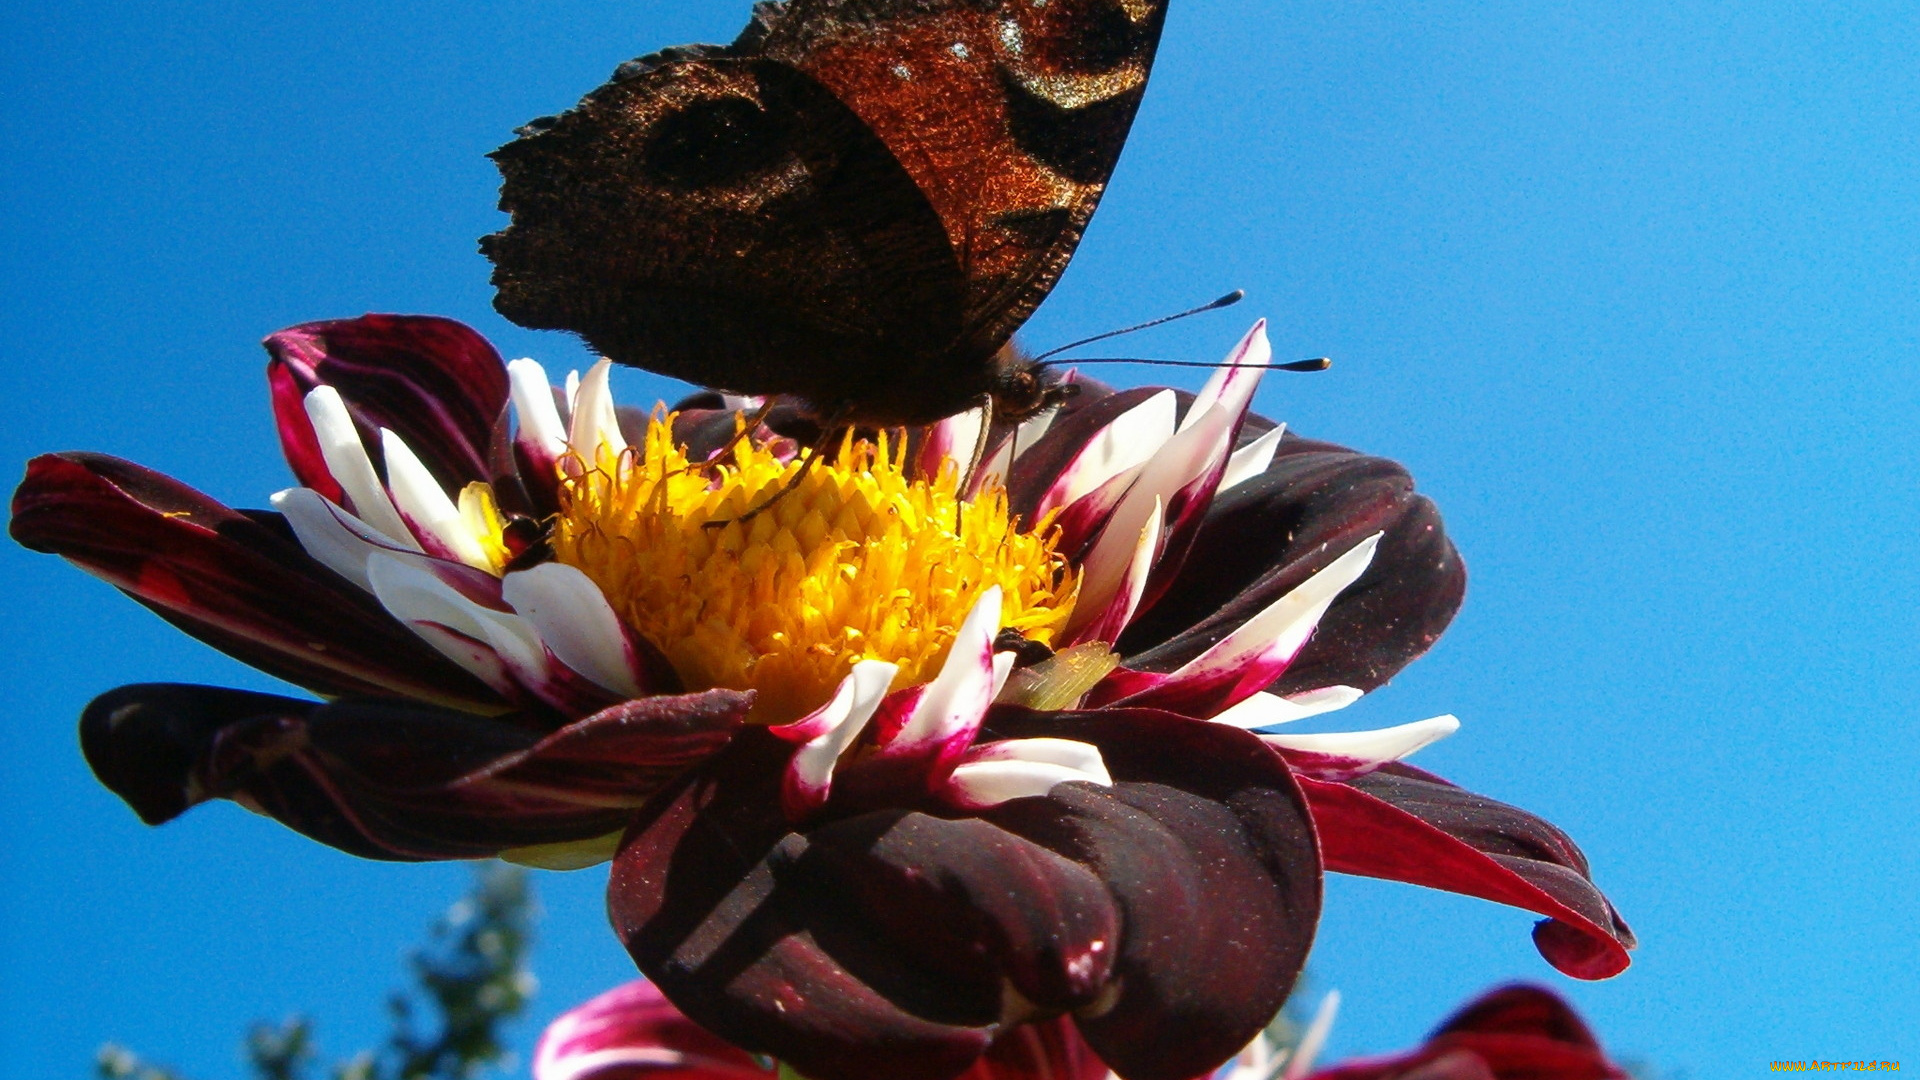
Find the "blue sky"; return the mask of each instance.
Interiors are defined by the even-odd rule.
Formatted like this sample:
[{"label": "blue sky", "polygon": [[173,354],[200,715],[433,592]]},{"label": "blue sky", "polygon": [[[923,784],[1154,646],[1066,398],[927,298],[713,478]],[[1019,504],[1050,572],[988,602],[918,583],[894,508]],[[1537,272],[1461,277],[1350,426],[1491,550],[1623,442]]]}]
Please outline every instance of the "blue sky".
[{"label": "blue sky", "polygon": [[[1533,953],[1522,912],[1384,883],[1334,879],[1311,973],[1346,995],[1334,1055],[1408,1045],[1458,1001],[1500,979],[1541,979],[1571,995],[1617,1052],[1693,1078],[1750,1075],[1775,1058],[1920,1060],[1920,848],[1915,829],[1920,466],[1916,217],[1920,217],[1920,15],[1900,4],[1453,5],[1174,0],[1151,90],[1104,205],[1067,276],[1023,336],[1041,348],[1245,287],[1242,308],[1156,331],[1132,346],[1156,355],[1213,359],[1262,313],[1282,354],[1337,358],[1330,374],[1270,379],[1257,407],[1300,431],[1401,459],[1441,506],[1473,576],[1465,610],[1438,647],[1382,692],[1321,726],[1377,726],[1452,711],[1465,727],[1419,762],[1470,787],[1541,813],[1574,834],[1644,944],[1626,975],[1592,986],[1559,978]],[[449,314],[553,368],[585,359],[566,338],[523,331],[495,317],[475,238],[500,226],[490,151],[520,122],[568,106],[625,58],[666,44],[731,38],[745,2],[72,2],[0,13],[7,222],[0,229],[0,465],[59,448],[105,450],[177,475],[232,504],[257,506],[288,481],[268,416],[257,339],[282,325],[373,310]],[[117,1039],[207,1080],[241,1075],[236,1042],[250,1020],[308,1011],[334,1053],[373,1043],[402,951],[466,881],[463,868],[360,863],[223,803],[148,830],[87,774],[72,723],[90,696],[121,683],[162,679],[271,687],[61,562],[0,547],[8,712],[0,742],[0,1060],[21,1075],[82,1076],[98,1043]],[[600,872],[541,876],[540,1020],[633,971],[603,924]],[[635,374],[619,383],[627,401],[674,394],[668,384]]]}]

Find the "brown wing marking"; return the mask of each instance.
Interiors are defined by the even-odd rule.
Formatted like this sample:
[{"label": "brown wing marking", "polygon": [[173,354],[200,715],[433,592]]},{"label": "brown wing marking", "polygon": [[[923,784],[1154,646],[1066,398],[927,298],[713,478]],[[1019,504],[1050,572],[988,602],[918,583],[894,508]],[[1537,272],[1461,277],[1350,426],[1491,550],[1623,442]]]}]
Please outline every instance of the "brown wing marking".
[{"label": "brown wing marking", "polygon": [[1164,0],[880,0],[795,0],[767,26],[761,45],[768,56],[787,61],[823,82],[879,135],[938,212],[967,283],[964,336],[972,351],[992,352],[1029,315],[1058,279],[1105,189],[1145,87],[1164,17]]},{"label": "brown wing marking", "polygon": [[710,385],[823,399],[860,394],[889,376],[883,357],[936,354],[961,333],[963,279],[939,219],[921,191],[871,129],[818,81],[784,63],[731,51],[671,55],[661,62],[630,65],[568,113],[536,123],[494,155],[504,176],[500,206],[514,216],[509,227],[481,242],[495,266],[496,308],[521,325],[577,331],[595,348],[616,360]]}]

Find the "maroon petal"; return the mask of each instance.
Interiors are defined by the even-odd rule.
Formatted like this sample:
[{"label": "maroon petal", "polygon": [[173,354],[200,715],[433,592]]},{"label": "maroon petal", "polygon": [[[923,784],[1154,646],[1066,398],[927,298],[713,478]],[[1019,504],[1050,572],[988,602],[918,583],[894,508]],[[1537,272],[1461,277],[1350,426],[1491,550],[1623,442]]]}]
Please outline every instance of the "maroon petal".
[{"label": "maroon petal", "polygon": [[654,985],[641,979],[599,995],[559,1017],[543,1032],[531,1067],[534,1080],[772,1080],[777,1071],[694,1024],[670,1004]]},{"label": "maroon petal", "polygon": [[726,751],[682,781],[645,810],[615,860],[608,901],[615,928],[640,966],[690,1017],[738,1046],[775,1055],[816,1080],[854,1080],[883,1074],[905,1080],[954,1077],[986,1051],[997,1015],[997,998],[980,986],[955,987],[948,981],[889,962],[888,941],[846,920],[838,904],[820,902],[817,890],[798,887],[791,867],[807,850],[806,838],[790,832],[779,804],[780,782],[790,747],[749,731]]},{"label": "maroon petal", "polygon": [[482,336],[460,323],[438,317],[370,314],[359,318],[307,323],[272,334],[263,342],[270,355],[269,380],[286,456],[302,484],[327,494],[332,483],[319,460],[301,398],[321,383],[340,391],[371,455],[379,461],[379,429],[385,426],[401,436],[443,486],[454,491],[472,481],[489,479],[487,450],[493,429],[509,399],[509,383],[502,358]]},{"label": "maroon petal", "polygon": [[401,695],[488,710],[499,708],[499,697],[393,619],[377,601],[310,557],[289,536],[266,525],[278,516],[241,514],[176,481],[119,459],[97,454],[70,453],[33,458],[12,503],[11,536],[27,548],[59,555],[121,589],[186,632],[255,667],[321,694]]},{"label": "maroon petal", "polygon": [[1013,713],[996,716],[1002,735],[1055,735],[1099,745],[1117,782],[1111,789],[1067,783],[1045,797],[1013,800],[972,819],[944,819],[908,808],[847,811],[803,832],[791,832],[779,808],[779,782],[789,749],[751,732],[647,807],[616,861],[608,900],[616,928],[642,968],[689,1016],[740,1046],[773,1054],[818,1080],[947,1078],[964,1070],[1013,1025],[1071,1008],[1087,1041],[1128,1080],[1186,1080],[1230,1058],[1272,1017],[1300,970],[1318,912],[1320,876],[1304,805],[1281,761],[1247,733],[1143,711],[1068,717]]},{"label": "maroon petal", "polygon": [[490,718],[406,702],[357,699],[323,703],[204,686],[148,684],[122,687],[91,702],[81,719],[82,747],[97,776],[150,824],[159,824],[210,798],[229,798],[264,812],[314,839],[363,857],[401,860],[482,857],[517,847],[593,838],[621,829],[635,808],[673,776],[722,748],[742,721],[751,695],[730,691],[636,700],[610,708],[545,736],[504,718]]},{"label": "maroon petal", "polygon": [[1395,1057],[1347,1064],[1314,1073],[1310,1080],[1626,1080],[1629,1073],[1610,1062],[1585,1024],[1564,1000],[1540,986],[1514,985],[1496,989],[1473,1001],[1443,1024],[1420,1049]]},{"label": "maroon petal", "polygon": [[1341,783],[1299,776],[1319,834],[1321,851],[1328,870],[1401,881],[1474,896],[1548,915],[1534,928],[1534,941],[1543,956],[1565,974],[1584,979],[1608,978],[1626,969],[1635,940],[1630,930],[1592,881],[1585,857],[1563,832],[1534,815],[1464,790],[1411,766],[1388,762],[1375,771]]},{"label": "maroon petal", "polygon": [[1071,819],[1043,819],[1029,808],[1039,800],[1017,800],[987,813],[990,820],[1092,866],[1117,894],[1125,917],[1122,951],[1114,969],[1120,994],[1098,1017],[1079,1016],[1079,1028],[1099,1055],[1127,1080],[1180,1080],[1205,1074],[1238,1052],[1278,1012],[1306,959],[1321,907],[1320,865],[1304,800],[1275,755],[1250,733],[1145,709],[1111,709],[1077,714],[997,710],[989,725],[996,736],[1074,738],[1097,745],[1115,782],[1111,790],[1065,784],[1044,802],[1065,802],[1079,812]]},{"label": "maroon petal", "polygon": [[[1210,508],[1181,573],[1154,607],[1135,620],[1118,644],[1131,669],[1173,671],[1372,533],[1386,532],[1368,572],[1335,601],[1313,638],[1271,689],[1283,694],[1338,684],[1373,690],[1430,647],[1457,612],[1465,590],[1465,571],[1430,501],[1414,492],[1410,475],[1391,461],[1288,436],[1265,474],[1219,494]],[[1256,435],[1263,424],[1250,417],[1246,435]]]}]

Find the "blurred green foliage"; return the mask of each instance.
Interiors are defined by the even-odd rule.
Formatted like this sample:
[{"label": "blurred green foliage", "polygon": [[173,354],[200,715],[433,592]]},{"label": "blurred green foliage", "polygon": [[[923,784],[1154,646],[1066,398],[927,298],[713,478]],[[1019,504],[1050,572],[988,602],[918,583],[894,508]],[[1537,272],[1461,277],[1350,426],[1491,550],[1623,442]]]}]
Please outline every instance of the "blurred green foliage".
[{"label": "blurred green foliage", "polygon": [[[384,1046],[332,1064],[324,1074],[334,1080],[474,1080],[511,1063],[501,1036],[504,1025],[523,1011],[537,984],[527,965],[536,910],[525,870],[491,862],[477,866],[474,885],[430,930],[428,943],[408,959],[416,987],[388,999],[393,1028]],[[245,1051],[255,1080],[314,1080],[319,1057],[309,1019],[297,1016],[282,1024],[256,1023],[245,1039]],[[178,1074],[145,1061],[126,1048],[109,1043],[97,1054],[95,1076],[101,1080],[186,1080]]]}]

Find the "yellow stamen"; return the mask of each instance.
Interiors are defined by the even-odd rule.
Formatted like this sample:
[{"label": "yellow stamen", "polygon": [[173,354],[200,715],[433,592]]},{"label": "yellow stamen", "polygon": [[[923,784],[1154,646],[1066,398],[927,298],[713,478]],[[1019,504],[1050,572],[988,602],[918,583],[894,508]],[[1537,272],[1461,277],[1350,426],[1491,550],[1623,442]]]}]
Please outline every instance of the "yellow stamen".
[{"label": "yellow stamen", "polygon": [[692,467],[670,437],[669,418],[655,417],[642,444],[616,456],[602,448],[590,462],[575,454],[563,463],[562,509],[551,537],[556,556],[594,579],[621,617],[665,655],[689,690],[724,687],[759,691],[751,719],[771,724],[796,719],[825,702],[856,660],[879,659],[900,665],[895,689],[927,681],[940,669],[959,625],[982,590],[996,584],[1003,590],[1001,625],[1048,644],[1067,624],[1078,576],[1054,550],[1049,521],[1021,532],[1001,488],[991,486],[967,502],[958,497],[957,469],[950,464],[931,482],[907,476],[905,446],[843,439],[838,452],[816,463],[794,490],[752,518],[709,530],[702,523],[739,517],[780,491],[802,464],[742,437],[727,465]]}]

